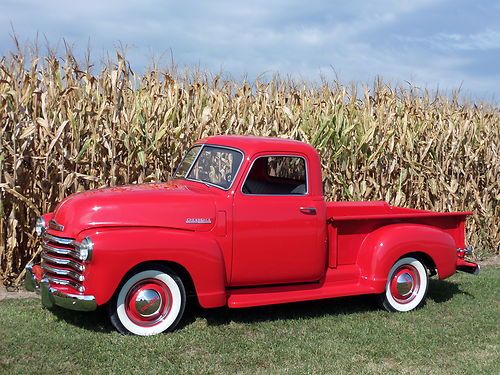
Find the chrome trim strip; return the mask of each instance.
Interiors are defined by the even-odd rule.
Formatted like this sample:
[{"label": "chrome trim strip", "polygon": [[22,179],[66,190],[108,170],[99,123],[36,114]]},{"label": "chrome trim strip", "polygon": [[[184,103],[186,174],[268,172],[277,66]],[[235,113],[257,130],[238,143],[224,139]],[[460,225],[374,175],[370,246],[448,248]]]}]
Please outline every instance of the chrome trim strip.
[{"label": "chrome trim strip", "polygon": [[67,249],[63,249],[54,247],[45,242],[42,243],[42,248],[47,251],[56,254],[61,255],[70,256],[76,260],[80,260],[79,256],[80,256],[79,252],[75,250]]},{"label": "chrome trim strip", "polygon": [[55,268],[44,262],[42,262],[41,265],[42,269],[43,269],[48,272],[61,276],[66,276],[71,278],[79,282],[83,282],[86,278],[84,276],[76,272],[71,270]]},{"label": "chrome trim strip", "polygon": [[59,265],[66,266],[70,267],[77,271],[82,272],[86,271],[85,270],[85,266],[73,260],[69,259],[57,258],[45,253],[42,253],[41,258],[46,261]]},{"label": "chrome trim strip", "polygon": [[[249,196],[284,197],[301,197],[309,195],[309,179],[308,166],[308,162],[307,158],[303,155],[291,154],[279,154],[265,153],[262,155],[258,156],[253,160],[251,165],[246,174],[242,184],[241,183],[240,191],[242,195]],[[259,158],[264,157],[276,157],[274,156],[283,157],[293,157],[302,158],[305,164],[306,180],[306,189],[305,193],[301,194],[247,194],[242,191],[243,187],[254,164]]]},{"label": "chrome trim strip", "polygon": [[83,286],[78,283],[73,281],[62,279],[48,275],[46,275],[45,278],[50,282],[58,285],[69,286],[75,289],[76,290],[78,290]]}]

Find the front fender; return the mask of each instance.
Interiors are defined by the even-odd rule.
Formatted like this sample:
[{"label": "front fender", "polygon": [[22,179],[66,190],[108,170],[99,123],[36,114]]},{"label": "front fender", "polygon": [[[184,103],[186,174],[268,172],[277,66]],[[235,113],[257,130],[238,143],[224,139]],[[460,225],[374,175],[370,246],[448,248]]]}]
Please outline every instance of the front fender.
[{"label": "front fender", "polygon": [[451,235],[436,227],[416,224],[393,224],[379,228],[366,237],[358,254],[358,264],[360,268],[361,282],[372,286],[376,292],[382,293],[385,289],[388,274],[390,269],[397,260],[407,254],[414,253],[423,253],[430,257],[436,266],[440,280],[446,278],[456,273],[456,246],[455,241]]},{"label": "front fender", "polygon": [[145,262],[162,261],[173,262],[185,268],[192,278],[197,296],[201,306],[206,307],[216,307],[225,305],[226,301],[225,282],[225,270],[223,256],[217,242],[204,233],[177,230],[173,229],[143,227],[145,228],[106,228],[87,230],[79,234],[79,239],[89,235],[94,243],[94,251],[85,273],[86,278],[85,282],[86,294],[94,295],[97,303],[101,305],[109,301],[113,295],[126,274],[134,267]]}]

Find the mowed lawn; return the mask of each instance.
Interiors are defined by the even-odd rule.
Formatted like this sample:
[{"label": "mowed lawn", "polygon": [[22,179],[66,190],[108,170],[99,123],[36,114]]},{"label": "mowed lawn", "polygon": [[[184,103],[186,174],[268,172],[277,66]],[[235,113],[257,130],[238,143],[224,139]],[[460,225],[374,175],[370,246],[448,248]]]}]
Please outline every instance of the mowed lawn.
[{"label": "mowed lawn", "polygon": [[78,313],[61,310],[50,311],[41,308],[38,299],[0,301],[0,373],[11,374],[96,374],[100,373],[175,374],[182,373],[205,374],[258,374],[262,373],[319,374],[363,373],[370,374],[500,374],[499,342],[500,338],[500,268],[485,268],[479,278],[460,273],[445,281],[431,281],[427,305],[418,311],[404,314],[392,314],[380,310],[370,297],[348,298],[239,310],[220,309],[214,310],[190,309],[182,325],[176,332],[152,337],[122,336],[113,330],[103,311],[92,313]]}]

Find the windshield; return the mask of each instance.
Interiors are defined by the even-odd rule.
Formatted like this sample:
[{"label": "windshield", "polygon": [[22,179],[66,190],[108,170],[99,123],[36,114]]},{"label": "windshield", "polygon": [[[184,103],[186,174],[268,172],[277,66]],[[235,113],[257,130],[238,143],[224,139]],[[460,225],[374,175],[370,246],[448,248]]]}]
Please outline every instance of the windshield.
[{"label": "windshield", "polygon": [[243,156],[241,152],[234,150],[221,147],[204,145],[202,146],[194,146],[189,150],[176,172],[174,178],[186,178],[190,180],[195,180],[214,185],[227,190],[232,184],[234,178],[242,161]]}]

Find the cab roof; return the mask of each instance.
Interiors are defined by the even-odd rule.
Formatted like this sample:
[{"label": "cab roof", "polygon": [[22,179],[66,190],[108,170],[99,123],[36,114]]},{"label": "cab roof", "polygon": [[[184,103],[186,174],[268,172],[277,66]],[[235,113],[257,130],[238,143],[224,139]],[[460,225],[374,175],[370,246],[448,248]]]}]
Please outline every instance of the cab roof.
[{"label": "cab roof", "polygon": [[204,138],[195,143],[202,144],[210,144],[224,146],[239,149],[249,156],[261,152],[297,152],[305,154],[317,154],[317,151],[313,147],[306,143],[299,141],[285,138],[265,137],[252,136],[230,135],[218,135]]}]

